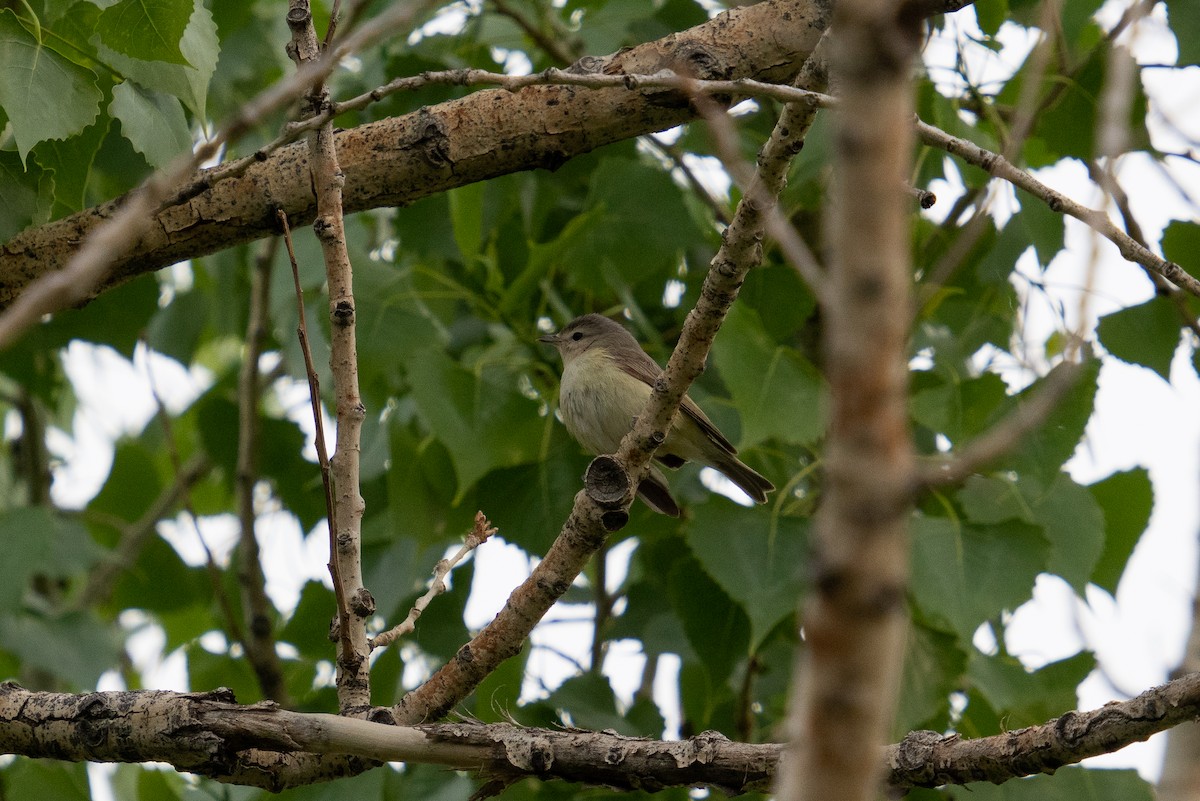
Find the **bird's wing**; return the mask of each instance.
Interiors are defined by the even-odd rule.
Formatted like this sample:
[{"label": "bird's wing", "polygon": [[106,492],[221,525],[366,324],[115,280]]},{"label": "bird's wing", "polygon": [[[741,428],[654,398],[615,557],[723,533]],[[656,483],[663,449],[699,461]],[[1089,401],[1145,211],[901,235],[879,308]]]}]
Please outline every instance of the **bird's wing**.
[{"label": "bird's wing", "polygon": [[[639,345],[627,350],[622,350],[614,360],[624,372],[652,387],[663,370]],[[685,395],[680,410],[694,421],[717,445],[730,454],[737,454],[736,449],[689,396]]]}]

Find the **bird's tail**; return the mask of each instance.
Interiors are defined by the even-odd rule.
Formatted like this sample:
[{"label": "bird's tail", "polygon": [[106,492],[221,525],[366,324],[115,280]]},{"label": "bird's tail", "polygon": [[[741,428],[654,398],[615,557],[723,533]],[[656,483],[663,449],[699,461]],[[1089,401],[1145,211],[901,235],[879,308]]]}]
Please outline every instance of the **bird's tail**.
[{"label": "bird's tail", "polygon": [[659,513],[673,517],[679,517],[681,513],[679,506],[671,494],[664,476],[656,467],[651,466],[649,471],[638,487],[638,496],[653,510]]},{"label": "bird's tail", "polygon": [[723,458],[714,467],[732,481],[757,503],[762,504],[767,502],[767,493],[772,491],[776,488],[771,482],[731,454],[723,454]]}]

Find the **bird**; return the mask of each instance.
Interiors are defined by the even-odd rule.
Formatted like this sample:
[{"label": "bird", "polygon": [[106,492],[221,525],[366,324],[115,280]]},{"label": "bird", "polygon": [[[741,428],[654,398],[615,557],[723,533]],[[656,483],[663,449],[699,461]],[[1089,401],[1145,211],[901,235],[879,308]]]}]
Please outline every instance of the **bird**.
[{"label": "bird", "polygon": [[[587,450],[597,455],[615,453],[623,436],[631,430],[635,418],[642,413],[661,368],[620,323],[598,314],[587,314],[576,318],[556,333],[540,336],[537,341],[555,346],[564,362],[559,395],[560,415],[570,434]],[[767,501],[767,493],[775,489],[771,482],[738,459],[736,449],[690,397],[685,396],[669,432],[654,457],[669,468],[678,468],[690,460],[711,467],[725,475],[759,505]],[[638,487],[638,496],[653,510],[675,518],[681,513],[662,473],[654,465]]]}]

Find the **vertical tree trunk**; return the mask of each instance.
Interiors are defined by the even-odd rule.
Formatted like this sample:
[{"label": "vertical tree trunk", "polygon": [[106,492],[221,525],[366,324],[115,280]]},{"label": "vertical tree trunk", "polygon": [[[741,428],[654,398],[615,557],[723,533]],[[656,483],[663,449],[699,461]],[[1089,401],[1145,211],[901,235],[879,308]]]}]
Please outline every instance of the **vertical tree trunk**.
[{"label": "vertical tree trunk", "polygon": [[911,22],[901,19],[899,3],[873,0],[842,0],[835,8],[831,78],[841,99],[836,116],[836,161],[829,240],[833,247],[825,328],[828,372],[832,397],[828,437],[825,499],[817,517],[814,592],[802,615],[804,641],[789,724],[790,744],[778,785],[780,799],[870,799],[877,795],[881,774],[880,750],[886,740],[898,693],[907,620],[905,597],[913,452],[907,425],[907,338],[910,315],[909,202],[904,187],[912,150],[911,64],[917,40]]}]

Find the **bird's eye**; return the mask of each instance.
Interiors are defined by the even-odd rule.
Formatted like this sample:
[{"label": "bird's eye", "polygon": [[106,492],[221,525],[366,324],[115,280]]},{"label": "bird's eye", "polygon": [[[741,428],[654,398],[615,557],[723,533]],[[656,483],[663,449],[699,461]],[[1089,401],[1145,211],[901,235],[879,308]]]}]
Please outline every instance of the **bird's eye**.
[{"label": "bird's eye", "polygon": [[572,336],[573,341],[580,341],[583,337],[582,332],[576,331]]}]

